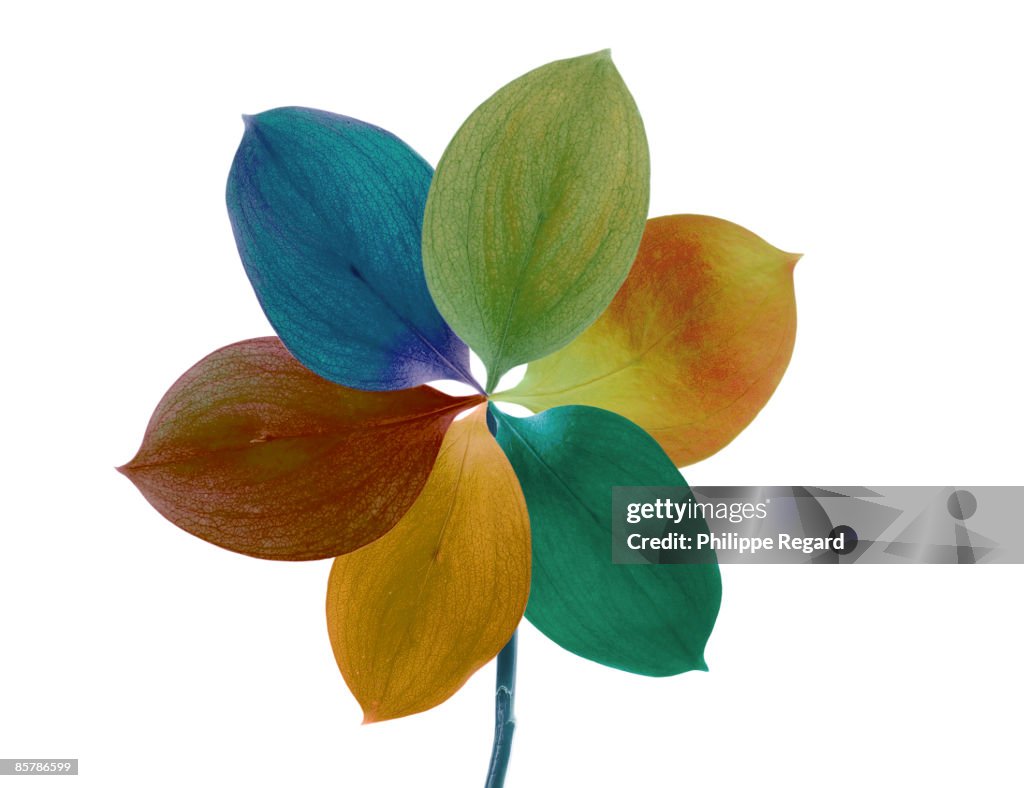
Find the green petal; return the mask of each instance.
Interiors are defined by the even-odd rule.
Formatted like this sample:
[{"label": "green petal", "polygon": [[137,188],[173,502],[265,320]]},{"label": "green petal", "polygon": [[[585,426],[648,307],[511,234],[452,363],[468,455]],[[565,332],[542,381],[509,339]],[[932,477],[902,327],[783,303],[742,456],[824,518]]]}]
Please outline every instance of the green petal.
[{"label": "green petal", "polygon": [[529,513],[533,554],[531,591],[525,616],[542,632],[567,650],[605,665],[644,675],[663,676],[706,667],[703,652],[720,607],[721,585],[718,564],[612,564],[611,519],[613,486],[683,486],[686,482],[658,444],[640,428],[620,416],[596,408],[571,406],[554,408],[536,416],[519,420],[497,411],[497,438],[518,475]]},{"label": "green petal", "polygon": [[627,275],[641,239],[648,206],[649,166],[647,143],[638,110],[607,51],[545,65],[508,84],[480,106],[460,128],[440,161],[427,199],[423,241],[424,268],[429,289],[443,317],[487,365],[489,391],[509,368],[543,357],[568,343],[602,313]]}]

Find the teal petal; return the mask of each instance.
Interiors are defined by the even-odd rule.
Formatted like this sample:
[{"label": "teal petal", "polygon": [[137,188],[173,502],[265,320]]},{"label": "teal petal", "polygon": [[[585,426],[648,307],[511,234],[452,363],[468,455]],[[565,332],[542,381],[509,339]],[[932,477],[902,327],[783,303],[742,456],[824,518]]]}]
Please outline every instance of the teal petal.
[{"label": "teal petal", "polygon": [[[497,422],[497,438],[520,479],[530,517],[532,545],[532,582],[526,617],[548,637],[575,654],[618,669],[651,676],[671,675],[694,669],[705,670],[704,647],[713,628],[722,597],[718,564],[613,564],[611,557],[612,487],[617,486],[686,486],[685,480],[655,440],[627,419],[597,408],[578,406],[557,407],[525,419],[511,417],[491,408]],[[707,528],[700,518],[688,524],[692,534]]]},{"label": "teal petal", "polygon": [[421,254],[422,217],[433,170],[419,155],[393,134],[357,120],[312,109],[283,107],[246,118],[246,130],[234,160],[227,184],[227,204],[241,259],[265,313],[288,350],[313,373],[348,387],[367,390],[403,389],[446,377],[473,384],[468,365],[468,350],[439,314],[426,287]]}]

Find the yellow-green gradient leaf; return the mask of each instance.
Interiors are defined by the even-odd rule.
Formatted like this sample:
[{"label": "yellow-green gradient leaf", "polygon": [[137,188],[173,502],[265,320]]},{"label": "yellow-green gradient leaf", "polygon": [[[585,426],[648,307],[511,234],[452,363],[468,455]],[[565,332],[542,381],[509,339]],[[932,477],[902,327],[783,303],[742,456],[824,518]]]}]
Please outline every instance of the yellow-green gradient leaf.
[{"label": "yellow-green gradient leaf", "polygon": [[520,385],[495,397],[520,404],[536,411],[567,404],[591,405],[619,413],[651,433],[679,467],[704,459],[728,444],[748,425],[774,392],[790,360],[797,323],[792,271],[799,256],[782,252],[737,224],[707,216],[677,215],[650,219],[631,273],[605,313],[585,332],[563,350],[530,365]]},{"label": "yellow-green gradient leaf", "polygon": [[275,336],[236,343],[208,355],[184,374],[165,395],[153,413],[138,454],[121,469],[160,513],[186,531],[224,548],[264,559],[303,560],[333,557],[370,543],[393,527],[414,502],[427,479],[446,431],[456,415],[482,397],[452,398],[426,386],[396,391],[373,392],[348,389],[315,375],[295,360]]},{"label": "yellow-green gradient leaf", "polygon": [[364,711],[366,723],[395,718],[431,709],[453,695],[475,671],[492,659],[511,637],[525,610],[530,586],[530,534],[525,501],[512,467],[486,426],[484,407],[449,428],[434,468],[419,498],[388,535],[363,549],[336,559],[331,572],[327,597],[328,631],[339,669]]},{"label": "yellow-green gradient leaf", "polygon": [[547,355],[572,340],[604,311],[628,272],[642,234],[648,206],[649,166],[647,143],[639,112],[607,51],[547,64],[506,85],[474,111],[456,134],[439,163],[427,198],[423,240],[424,269],[431,294],[443,317],[488,366],[489,391],[509,368]]}]

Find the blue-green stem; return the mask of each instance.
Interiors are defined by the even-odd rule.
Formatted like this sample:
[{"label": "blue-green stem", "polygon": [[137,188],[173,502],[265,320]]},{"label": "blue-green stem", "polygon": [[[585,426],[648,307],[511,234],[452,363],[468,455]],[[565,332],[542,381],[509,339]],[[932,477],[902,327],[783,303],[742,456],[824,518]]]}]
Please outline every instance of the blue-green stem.
[{"label": "blue-green stem", "polygon": [[517,646],[517,630],[508,642],[498,654],[495,699],[495,730],[490,763],[485,788],[503,788],[511,751],[511,746],[515,728],[514,701],[516,674]]}]

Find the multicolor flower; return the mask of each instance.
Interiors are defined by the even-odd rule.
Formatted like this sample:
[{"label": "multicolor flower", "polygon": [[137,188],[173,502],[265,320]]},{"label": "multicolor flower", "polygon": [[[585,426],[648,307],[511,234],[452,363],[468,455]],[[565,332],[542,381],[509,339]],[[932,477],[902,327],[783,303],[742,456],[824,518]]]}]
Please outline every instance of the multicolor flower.
[{"label": "multicolor flower", "polygon": [[[636,105],[606,51],[543,66],[508,84],[480,106],[459,129],[435,171],[407,145],[379,127],[313,109],[282,108],[250,116],[228,180],[227,201],[239,253],[259,301],[278,336],[245,341],[217,350],[185,373],[157,405],[138,455],[122,469],[163,516],[199,538],[247,555],[278,560],[334,559],[327,596],[327,627],[340,670],[370,722],[421,712],[443,702],[508,642],[523,616],[565,649],[615,668],[659,677],[705,667],[703,652],[721,603],[718,565],[614,564],[611,560],[611,499],[613,486],[686,486],[678,467],[709,456],[732,440],[753,418],[777,386],[792,352],[795,330],[792,272],[796,260],[731,222],[683,214],[647,220],[650,163],[644,129]],[[427,385],[441,378],[469,384],[477,393],[453,397]],[[523,381],[508,391],[497,390],[504,373],[528,363]],[[485,386],[470,375],[470,347],[487,365]],[[518,419],[494,405],[516,402],[537,414]],[[707,527],[698,517],[679,526],[694,533]]]}]

